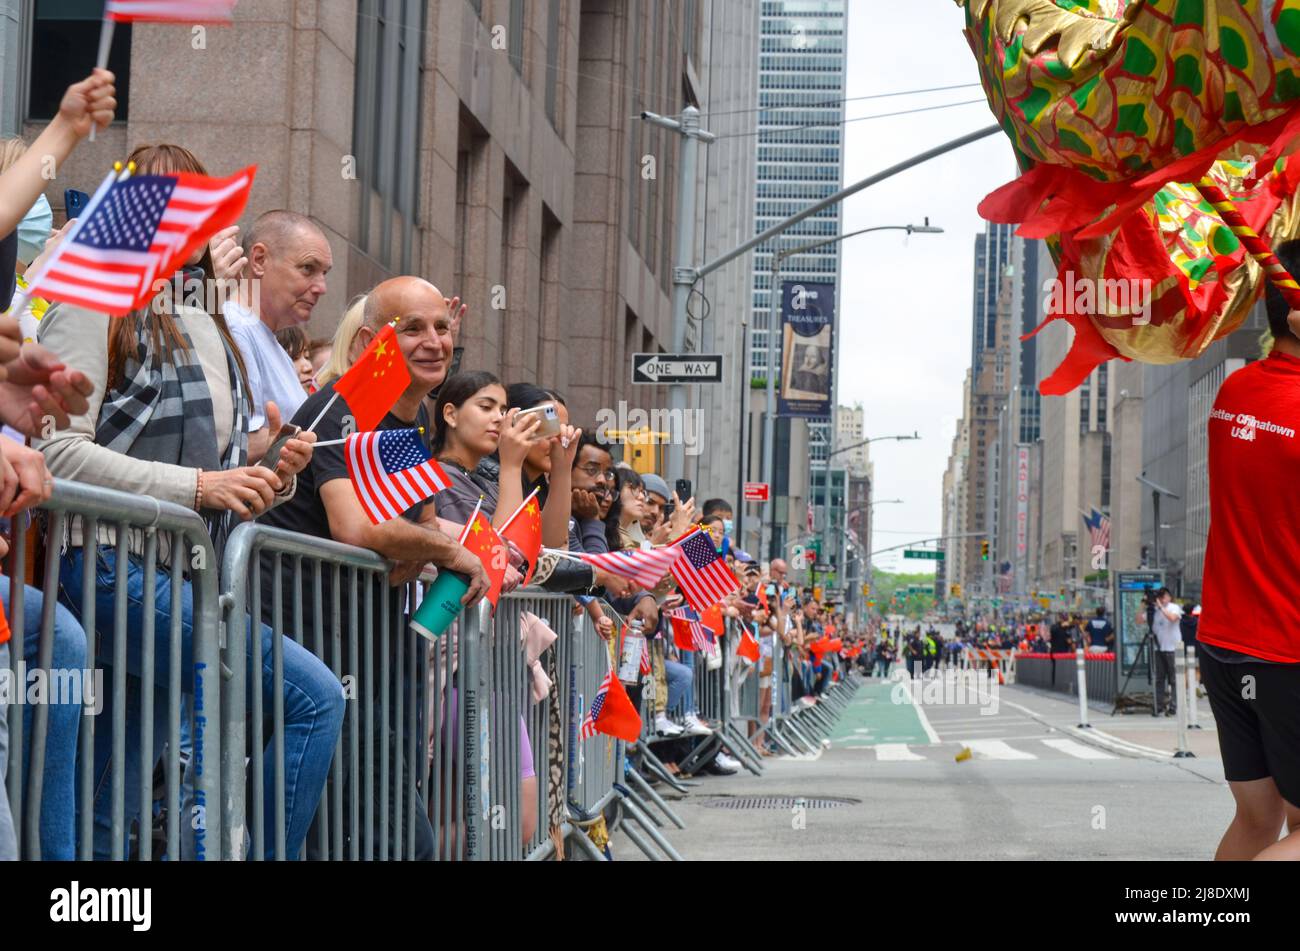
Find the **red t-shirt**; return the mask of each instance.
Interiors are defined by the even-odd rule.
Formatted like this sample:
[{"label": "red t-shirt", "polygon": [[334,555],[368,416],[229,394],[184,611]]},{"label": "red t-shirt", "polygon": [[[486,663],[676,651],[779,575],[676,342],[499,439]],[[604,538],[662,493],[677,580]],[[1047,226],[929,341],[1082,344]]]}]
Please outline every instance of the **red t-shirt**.
[{"label": "red t-shirt", "polygon": [[1276,352],[1231,374],[1221,386],[1208,422],[1208,458],[1211,525],[1205,558],[1201,616],[1197,637],[1210,644],[1275,662],[1300,662],[1300,491],[1295,483],[1300,472],[1300,359]]}]

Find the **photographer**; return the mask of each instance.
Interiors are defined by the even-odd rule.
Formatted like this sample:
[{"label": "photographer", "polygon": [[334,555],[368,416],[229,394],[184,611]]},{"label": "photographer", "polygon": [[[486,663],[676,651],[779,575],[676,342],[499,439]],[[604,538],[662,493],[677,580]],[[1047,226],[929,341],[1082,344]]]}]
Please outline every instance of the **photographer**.
[{"label": "photographer", "polygon": [[1174,716],[1176,712],[1174,687],[1175,651],[1181,647],[1181,627],[1182,609],[1172,600],[1170,589],[1162,587],[1156,594],[1155,600],[1148,612],[1153,615],[1152,632],[1157,645],[1153,654],[1156,678],[1156,690],[1154,715],[1158,717],[1164,714]]}]

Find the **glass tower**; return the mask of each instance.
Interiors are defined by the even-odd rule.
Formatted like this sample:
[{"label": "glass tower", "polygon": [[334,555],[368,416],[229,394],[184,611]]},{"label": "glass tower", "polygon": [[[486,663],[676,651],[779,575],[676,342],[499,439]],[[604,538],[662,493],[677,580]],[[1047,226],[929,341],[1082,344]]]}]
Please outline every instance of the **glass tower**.
[{"label": "glass tower", "polygon": [[[756,214],[755,235],[843,188],[843,118],[846,77],[846,0],[763,0],[761,8]],[[788,249],[838,235],[842,229],[839,204],[799,223],[775,241],[759,246],[754,255],[752,342],[750,355],[752,379],[765,379],[768,370],[769,324],[771,316],[771,273],[773,245]],[[784,259],[780,279],[839,283],[840,246],[832,245],[811,253]],[[809,423],[812,466],[824,468],[832,440],[830,418]],[[776,489],[788,484],[788,456],[777,454]],[[788,421],[781,421],[778,428],[788,430]]]}]

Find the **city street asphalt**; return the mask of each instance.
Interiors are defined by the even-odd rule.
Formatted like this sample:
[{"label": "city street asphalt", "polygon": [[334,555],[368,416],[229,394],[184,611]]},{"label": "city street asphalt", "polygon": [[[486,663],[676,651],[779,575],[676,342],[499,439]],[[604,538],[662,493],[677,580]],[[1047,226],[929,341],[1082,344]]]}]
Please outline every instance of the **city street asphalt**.
[{"label": "city street asphalt", "polygon": [[[702,776],[686,797],[670,802],[687,829],[666,828],[667,839],[688,860],[950,859],[1166,860],[1211,858],[1233,812],[1232,798],[1224,781],[1214,725],[1204,698],[1198,703],[1200,730],[1187,731],[1190,758],[1177,758],[1177,721],[1143,714],[1110,715],[1109,707],[1095,706],[1088,711],[1092,729],[1080,730],[1078,702],[1015,685],[962,696],[950,672],[946,696],[914,695],[910,684],[867,681],[837,721],[826,748],[816,757],[764,759],[764,775]],[[844,799],[845,803],[811,808],[784,802],[777,808],[757,808],[751,797]],[[644,858],[622,831],[616,831],[611,842],[616,859]]]}]

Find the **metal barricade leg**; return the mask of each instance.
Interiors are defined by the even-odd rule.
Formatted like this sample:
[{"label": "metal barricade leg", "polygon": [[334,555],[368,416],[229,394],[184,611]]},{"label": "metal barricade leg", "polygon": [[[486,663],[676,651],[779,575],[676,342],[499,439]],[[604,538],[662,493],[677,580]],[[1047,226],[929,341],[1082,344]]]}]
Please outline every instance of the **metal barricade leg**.
[{"label": "metal barricade leg", "polygon": [[655,804],[664,815],[679,829],[685,829],[685,824],[680,818],[646,780],[633,769],[626,771],[625,776],[648,799]]},{"label": "metal barricade leg", "polygon": [[[615,789],[621,800],[621,805],[630,819],[637,823],[664,853],[670,860],[680,862],[683,858],[656,827],[654,820],[649,817],[637,803],[633,794],[623,786],[616,784]],[[631,826],[624,825],[624,832],[636,842]],[[649,855],[650,853],[642,843],[637,844]]]}]

